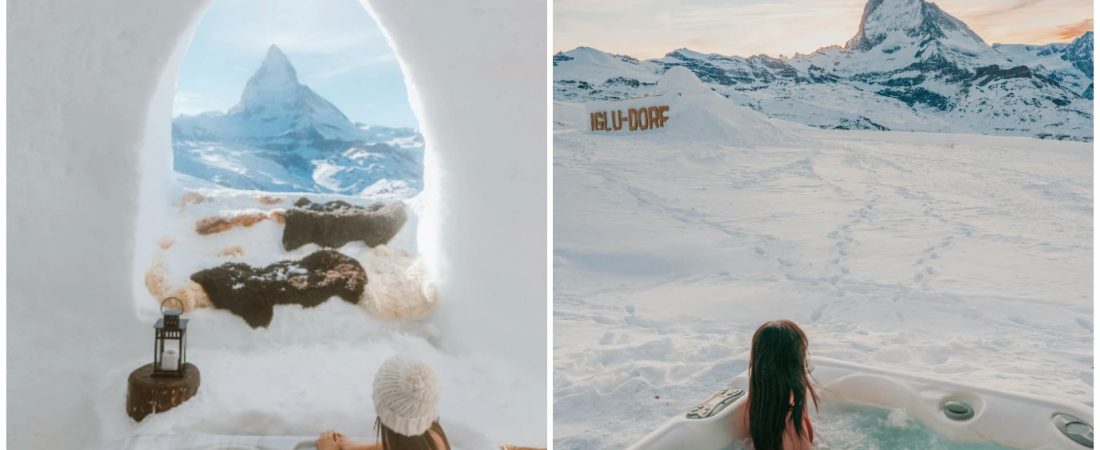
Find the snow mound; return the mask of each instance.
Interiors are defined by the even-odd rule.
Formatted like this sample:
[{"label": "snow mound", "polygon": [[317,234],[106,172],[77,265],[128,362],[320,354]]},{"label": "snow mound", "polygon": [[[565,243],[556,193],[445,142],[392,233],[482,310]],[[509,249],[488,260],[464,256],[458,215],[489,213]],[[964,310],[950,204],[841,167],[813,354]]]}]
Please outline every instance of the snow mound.
[{"label": "snow mound", "polygon": [[667,127],[667,135],[685,140],[700,141],[712,141],[739,147],[774,146],[795,144],[803,140],[791,130],[790,125],[782,125],[760,113],[731,102],[705,85],[693,72],[683,67],[672,67],[657,83],[657,89],[670,104],[670,117]]},{"label": "snow mound", "polygon": [[782,126],[774,120],[752,110],[729,102],[720,95],[713,92],[702,94],[684,94],[679,102],[671,105],[667,136],[690,141],[710,141],[738,147],[782,146],[800,143],[802,139],[787,126]]},{"label": "snow mound", "polygon": [[631,109],[658,106],[668,106],[668,120],[660,127],[653,127],[641,133],[656,139],[670,140],[678,143],[689,142],[709,142],[738,147],[787,146],[804,141],[795,131],[796,125],[783,123],[730,101],[704,84],[693,72],[683,67],[672,67],[657,82],[654,96],[619,101],[597,102],[588,104],[588,111],[625,111]]},{"label": "snow mound", "polygon": [[669,68],[657,82],[654,90],[654,94],[658,95],[675,94],[707,94],[713,92],[692,72],[688,68],[681,66]]}]

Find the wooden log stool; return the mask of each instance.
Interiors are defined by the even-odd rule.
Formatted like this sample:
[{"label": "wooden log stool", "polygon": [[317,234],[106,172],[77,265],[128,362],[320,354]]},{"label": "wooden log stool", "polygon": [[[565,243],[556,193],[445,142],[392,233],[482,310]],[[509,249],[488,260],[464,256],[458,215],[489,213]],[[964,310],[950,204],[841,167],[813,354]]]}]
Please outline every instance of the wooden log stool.
[{"label": "wooden log stool", "polygon": [[150,363],[135,370],[130,374],[128,381],[127,400],[127,413],[130,417],[139,422],[152,413],[156,413],[165,411],[181,404],[196,394],[200,383],[200,374],[197,367],[189,363],[184,363],[184,375],[180,377],[153,377],[153,370],[154,364]]}]

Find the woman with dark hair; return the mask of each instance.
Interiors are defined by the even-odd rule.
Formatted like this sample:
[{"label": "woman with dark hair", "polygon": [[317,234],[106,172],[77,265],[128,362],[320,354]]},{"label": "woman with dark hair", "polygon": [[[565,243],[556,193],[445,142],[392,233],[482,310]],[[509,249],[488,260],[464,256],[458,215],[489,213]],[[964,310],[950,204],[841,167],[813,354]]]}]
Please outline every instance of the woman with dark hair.
[{"label": "woman with dark hair", "polygon": [[352,441],[332,430],[322,433],[316,442],[318,450],[450,450],[449,442],[437,419],[436,408],[438,397],[438,382],[432,369],[425,364],[411,361],[398,357],[392,357],[383,363],[375,378],[373,386],[373,398],[377,415],[375,426],[378,438],[376,443],[361,443]]},{"label": "woman with dark hair", "polygon": [[816,410],[818,399],[808,371],[807,353],[808,341],[804,332],[793,322],[786,320],[768,322],[760,326],[753,335],[749,367],[748,407],[742,409],[742,422],[747,430],[754,450],[812,450],[813,430],[808,413],[808,399],[812,399]]}]

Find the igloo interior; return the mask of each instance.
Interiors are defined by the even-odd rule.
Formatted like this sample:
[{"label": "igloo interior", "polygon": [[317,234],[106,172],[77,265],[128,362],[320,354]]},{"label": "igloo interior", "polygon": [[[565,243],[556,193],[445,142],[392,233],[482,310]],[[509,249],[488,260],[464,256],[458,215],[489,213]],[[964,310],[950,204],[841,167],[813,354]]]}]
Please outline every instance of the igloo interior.
[{"label": "igloo interior", "polygon": [[[433,330],[434,340],[378,323],[365,328],[350,319],[334,319],[311,337],[355,335],[381,343],[341,353],[354,360],[340,370],[331,369],[314,347],[296,341],[302,329],[317,330],[317,321],[303,314],[260,332],[238,327],[231,331],[210,315],[205,342],[197,325],[195,363],[204,369],[204,387],[192,402],[138,426],[123,419],[125,374],[149,355],[151,314],[137,307],[144,261],[154,250],[158,222],[171,209],[169,139],[173,88],[183,52],[210,1],[64,0],[34,1],[9,1],[9,161],[8,444],[13,448],[100,448],[104,443],[138,433],[306,434],[321,427],[350,426],[358,414],[364,430],[370,430],[369,385],[371,371],[390,353],[408,352],[440,367],[444,390],[440,418],[461,417],[454,426],[456,441],[540,443],[546,440],[546,81],[545,1],[392,2],[363,0],[397,54],[425,142],[425,198],[416,231],[419,250],[440,293],[441,303],[425,326]],[[316,381],[337,386],[279,396],[280,371],[289,366],[304,367],[295,374],[326,373]],[[227,382],[222,364],[235,364],[245,381]],[[326,317],[347,316],[334,305]]]}]

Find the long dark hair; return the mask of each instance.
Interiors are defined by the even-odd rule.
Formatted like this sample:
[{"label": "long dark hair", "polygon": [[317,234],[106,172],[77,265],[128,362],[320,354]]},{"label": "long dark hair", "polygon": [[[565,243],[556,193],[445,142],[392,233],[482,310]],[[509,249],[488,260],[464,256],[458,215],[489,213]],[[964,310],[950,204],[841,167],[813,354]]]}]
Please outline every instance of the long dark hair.
[{"label": "long dark hair", "polygon": [[817,408],[818,399],[807,370],[807,351],[808,341],[804,332],[794,323],[788,320],[770,321],[760,326],[753,335],[749,369],[748,414],[751,439],[755,450],[782,450],[784,432],[789,420],[799,438],[809,440],[804,424],[804,418],[807,413],[807,392]]},{"label": "long dark hair", "polygon": [[[434,421],[429,429],[420,435],[412,436],[406,436],[396,432],[383,424],[380,418],[377,418],[375,426],[378,436],[378,440],[383,450],[451,450],[449,442],[443,430],[438,421]],[[443,448],[439,448],[437,445],[436,437],[433,437],[433,432],[443,444]]]}]

